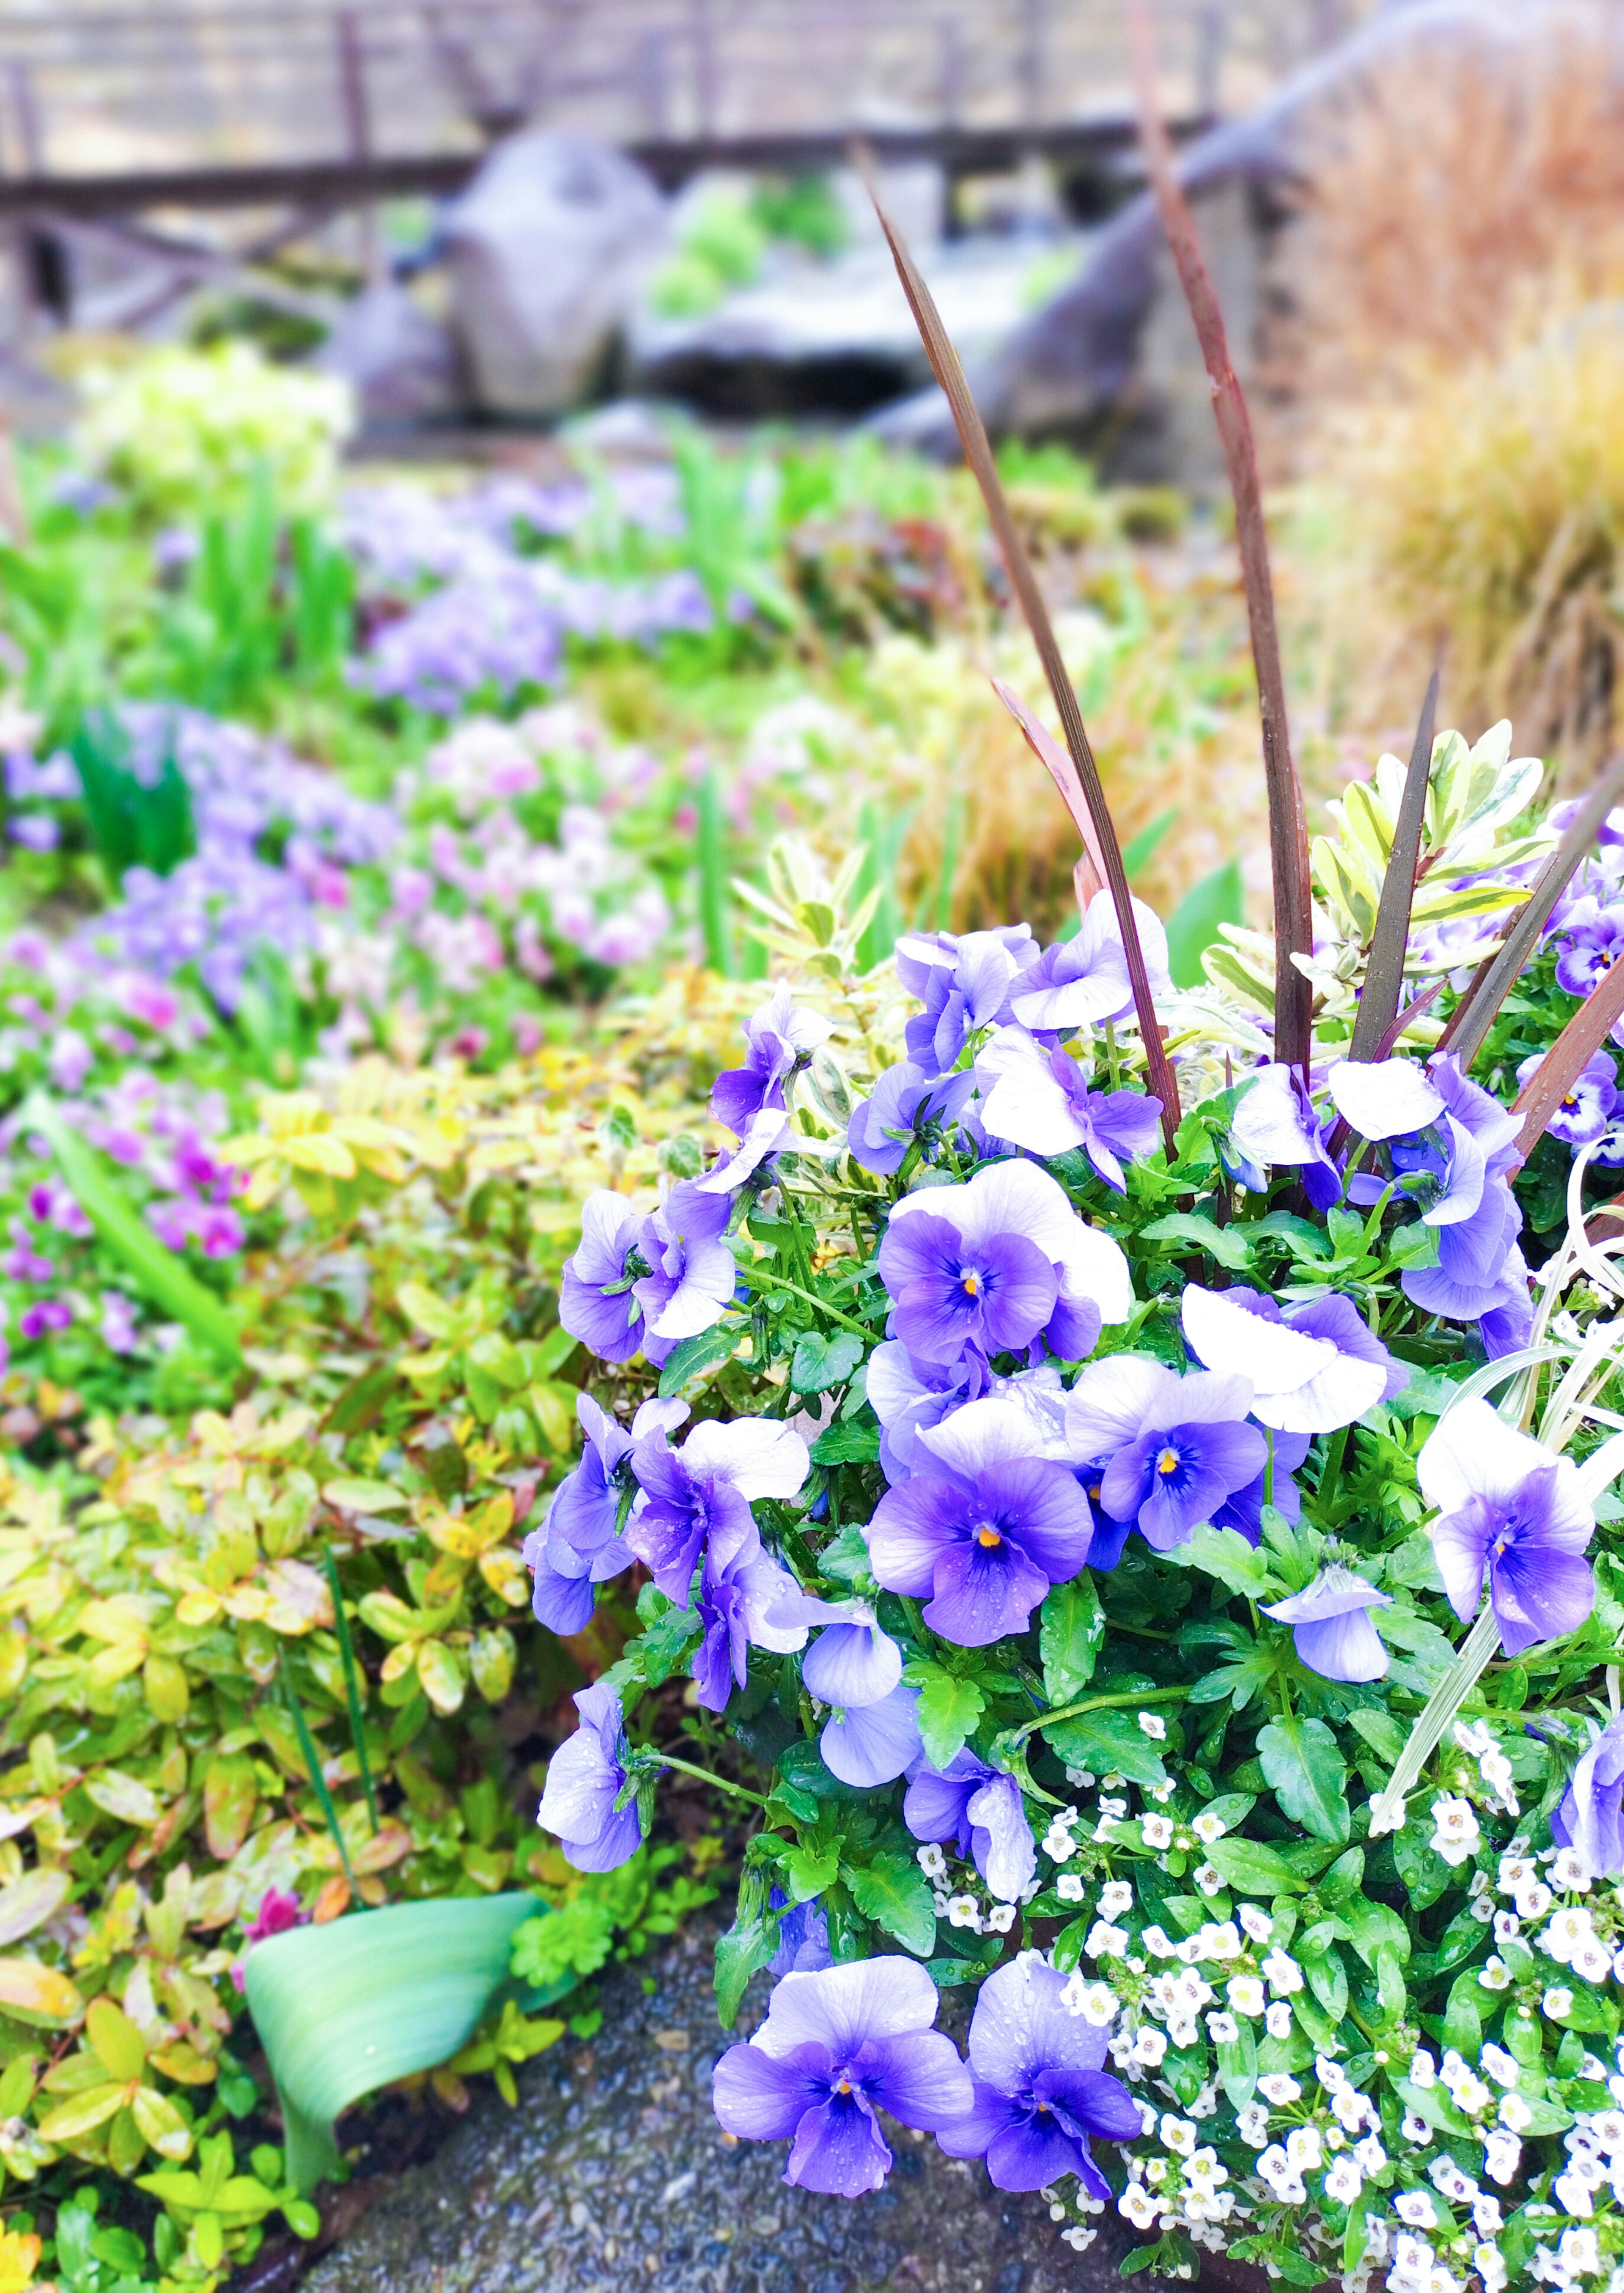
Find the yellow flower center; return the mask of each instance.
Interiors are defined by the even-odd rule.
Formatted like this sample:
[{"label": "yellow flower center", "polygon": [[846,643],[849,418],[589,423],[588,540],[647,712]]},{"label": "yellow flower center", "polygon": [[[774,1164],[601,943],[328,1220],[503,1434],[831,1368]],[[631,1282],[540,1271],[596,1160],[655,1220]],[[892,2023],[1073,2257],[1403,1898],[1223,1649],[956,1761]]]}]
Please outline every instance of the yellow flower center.
[{"label": "yellow flower center", "polygon": [[1178,1453],[1170,1446],[1167,1446],[1159,1454],[1156,1461],[1156,1471],[1163,1477],[1171,1476],[1178,1471],[1180,1461]]},{"label": "yellow flower center", "polygon": [[977,1542],[982,1547],[988,1549],[998,1547],[1003,1541],[1000,1533],[990,1525],[983,1524],[976,1532]]},{"label": "yellow flower center", "polygon": [[980,1295],[981,1285],[978,1275],[973,1271],[966,1274],[963,1278],[962,1285],[965,1294],[973,1299]]}]

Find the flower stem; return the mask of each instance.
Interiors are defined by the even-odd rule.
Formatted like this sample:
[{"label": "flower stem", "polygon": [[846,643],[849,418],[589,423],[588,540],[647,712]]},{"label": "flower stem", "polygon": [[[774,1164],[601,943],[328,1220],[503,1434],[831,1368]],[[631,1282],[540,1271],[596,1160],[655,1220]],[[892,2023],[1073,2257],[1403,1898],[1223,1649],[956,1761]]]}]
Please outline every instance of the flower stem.
[{"label": "flower stem", "polygon": [[657,1757],[661,1766],[681,1771],[759,1808],[764,1808],[767,1803],[764,1797],[683,1759],[664,1753],[658,1753]]},{"label": "flower stem", "polygon": [[1012,1731],[1012,1739],[1017,1741],[1050,1724],[1096,1710],[1115,1707],[1136,1707],[1159,1702],[1186,1700],[1193,1692],[1192,1687],[1171,1687],[1141,1691],[1117,1692],[1087,1698],[1047,1711]]},{"label": "flower stem", "polygon": [[800,1299],[814,1307],[828,1318],[868,1341],[876,1334],[870,1328],[837,1309],[816,1293],[777,1274],[769,1275],[753,1266],[740,1264],[738,1270],[745,1280],[758,1289],[781,1291]]}]

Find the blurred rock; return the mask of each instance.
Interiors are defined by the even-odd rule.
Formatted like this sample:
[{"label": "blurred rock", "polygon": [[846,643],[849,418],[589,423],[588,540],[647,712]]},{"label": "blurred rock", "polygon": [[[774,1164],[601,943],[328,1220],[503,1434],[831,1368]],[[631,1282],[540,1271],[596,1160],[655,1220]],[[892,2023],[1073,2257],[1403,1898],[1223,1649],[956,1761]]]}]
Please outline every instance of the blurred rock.
[{"label": "blurred rock", "polygon": [[407,288],[387,280],[368,288],[343,309],[312,364],[347,380],[353,388],[365,427],[386,430],[447,417],[459,411],[466,401],[465,370],[456,338],[450,328],[427,313]]},{"label": "blurred rock", "polygon": [[531,128],[498,145],[445,218],[442,238],[451,282],[453,326],[467,359],[474,401],[484,413],[531,418],[550,417],[579,403],[602,383],[614,362],[621,329],[667,240],[667,209],[659,190],[638,166],[614,148],[584,136]]},{"label": "blurred rock", "polygon": [[[852,2202],[783,2185],[784,2143],[729,2143],[716,2125],[709,2102],[712,2063],[731,2040],[717,2026],[710,1982],[715,1931],[702,1924],[687,1937],[604,1979],[602,2028],[585,2046],[569,2038],[520,2072],[520,2107],[511,2111],[488,2091],[432,2163],[411,2170],[346,2241],[303,2281],[306,2293],[596,2293],[644,2284],[662,2293],[867,2293],[888,2286],[919,2293],[1108,2293],[1132,2235],[1113,2209],[1095,2217],[1100,2235],[1080,2256],[1065,2246],[1041,2199],[992,2191],[982,2166],[949,2159],[930,2139],[888,2127],[897,2161],[886,2189]],[[741,2036],[764,2012],[767,1985],[758,1979],[741,2019]]]}]

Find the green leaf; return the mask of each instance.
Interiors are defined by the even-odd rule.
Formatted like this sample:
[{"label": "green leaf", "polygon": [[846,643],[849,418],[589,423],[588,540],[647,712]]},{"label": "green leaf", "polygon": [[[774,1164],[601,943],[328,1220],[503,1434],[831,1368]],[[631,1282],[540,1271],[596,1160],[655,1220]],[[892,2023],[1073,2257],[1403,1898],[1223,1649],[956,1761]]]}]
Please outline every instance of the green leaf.
[{"label": "green leaf", "polygon": [[1419,1221],[1399,1226],[1386,1239],[1386,1254],[1390,1263],[1406,1270],[1419,1270],[1436,1265],[1438,1261],[1438,1237],[1434,1228]]},{"label": "green leaf", "polygon": [[1210,1843],[1206,1857],[1227,1884],[1241,1893],[1268,1897],[1305,1892],[1305,1884],[1279,1853],[1261,1843],[1228,1835]]},{"label": "green leaf", "polygon": [[1236,2039],[1217,2044],[1216,2048],[1219,2078],[1230,2104],[1239,2111],[1251,2100],[1256,2088],[1257,2072],[1256,2037],[1252,2024],[1246,2017],[1237,2017],[1239,2035]]},{"label": "green leaf", "polygon": [[919,1659],[905,1667],[903,1680],[920,1692],[917,1717],[926,1754],[935,1767],[941,1768],[960,1750],[980,1720],[985,1703],[980,1689],[973,1680],[957,1677],[933,1662]]},{"label": "green leaf", "polygon": [[1319,1839],[1344,1843],[1350,1836],[1351,1819],[1345,1795],[1346,1770],[1332,1730],[1322,1720],[1293,1718],[1273,1722],[1258,1734],[1257,1752],[1264,1773],[1284,1814]]},{"label": "green leaf", "polygon": [[353,1512],[379,1513],[405,1508],[409,1501],[406,1494],[387,1482],[366,1478],[346,1477],[329,1481],[321,1487],[323,1499],[336,1510]]},{"label": "green leaf", "polygon": [[792,1359],[789,1381],[793,1391],[804,1394],[822,1391],[844,1381],[861,1360],[864,1350],[863,1341],[852,1332],[840,1331],[827,1338],[811,1331],[798,1338]]},{"label": "green leaf", "polygon": [[1321,1260],[1329,1254],[1326,1235],[1301,1216],[1283,1211],[1276,1211],[1250,1224],[1247,1230],[1253,1238],[1268,1235],[1278,1238],[1291,1256],[1300,1260]]},{"label": "green leaf", "polygon": [[867,1866],[841,1865],[842,1876],[860,1911],[918,1957],[928,1958],[935,1945],[936,1922],[932,1891],[914,1860],[898,1851],[886,1851]]},{"label": "green leaf", "polygon": [[837,1422],[826,1428],[811,1447],[812,1462],[822,1465],[874,1462],[879,1458],[880,1428],[851,1422]]},{"label": "green leaf", "polygon": [[815,1848],[804,1843],[788,1844],[780,1860],[780,1867],[785,1876],[788,1893],[792,1903],[804,1902],[824,1892],[836,1880],[839,1865],[838,1843]]},{"label": "green leaf", "polygon": [[709,1368],[731,1357],[740,1339],[739,1325],[724,1321],[708,1330],[676,1343],[661,1369],[658,1390],[660,1398],[671,1398],[680,1393],[686,1384]]},{"label": "green leaf", "polygon": [[1239,862],[1232,858],[1192,887],[1166,921],[1169,969],[1175,986],[1188,989],[1204,984],[1203,954],[1218,938],[1221,923],[1240,924],[1244,920],[1243,889]]},{"label": "green leaf", "polygon": [[1134,1713],[1111,1708],[1076,1716],[1041,1729],[1046,1740],[1067,1765],[1097,1773],[1119,1772],[1129,1781],[1143,1786],[1156,1786],[1167,1781],[1166,1770],[1152,1742],[1139,1728]]},{"label": "green leaf", "polygon": [[166,1248],[129,1204],[99,1155],[69,1128],[53,1102],[37,1090],[26,1099],[18,1118],[22,1128],[43,1136],[53,1153],[68,1187],[105,1244],[153,1304],[183,1325],[197,1344],[231,1367],[241,1366],[241,1351],[237,1328],[221,1301],[192,1275],[178,1255]]},{"label": "green leaf", "polygon": [[779,1946],[779,1923],[777,1918],[759,1914],[747,1917],[741,1915],[715,1944],[714,1981],[718,2019],[724,2030],[732,2028],[752,1975],[769,1965]]},{"label": "green leaf", "polygon": [[1230,1270],[1242,1270],[1250,1263],[1247,1228],[1233,1225],[1221,1228],[1212,1220],[1192,1212],[1169,1213],[1148,1224],[1141,1231],[1144,1240],[1193,1245]]},{"label": "green leaf", "polygon": [[1256,1599],[1267,1590],[1271,1579],[1267,1553],[1252,1546],[1238,1530],[1229,1527],[1220,1530],[1204,1523],[1194,1529],[1186,1543],[1168,1556],[1180,1564],[1187,1563],[1218,1579],[1231,1591],[1245,1598]]},{"label": "green leaf", "polygon": [[1105,1626],[1104,1615],[1091,1577],[1086,1573],[1068,1583],[1054,1585],[1041,1605],[1039,1642],[1046,1692],[1052,1707],[1076,1700],[1092,1679]]},{"label": "green leaf", "polygon": [[508,1975],[513,1932],[542,1908],[529,1893],[510,1892],[495,1896],[394,1905],[273,1936],[247,1954],[243,1964],[247,2003],[275,2079],[287,2134],[288,2177],[295,2190],[306,2192],[337,2164],[333,2121],[352,2101],[392,2081],[432,2068],[466,2044]]}]

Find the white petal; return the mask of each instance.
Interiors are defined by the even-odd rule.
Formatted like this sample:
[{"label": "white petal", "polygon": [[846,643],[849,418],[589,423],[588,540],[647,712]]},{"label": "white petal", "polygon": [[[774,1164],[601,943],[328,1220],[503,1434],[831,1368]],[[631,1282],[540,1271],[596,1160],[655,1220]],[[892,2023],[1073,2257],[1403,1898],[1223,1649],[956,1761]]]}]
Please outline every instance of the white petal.
[{"label": "white petal", "polygon": [[747,1502],[762,1497],[791,1498],[800,1490],[811,1465],[806,1445],[791,1428],[777,1420],[752,1417],[728,1422],[706,1421],[696,1426],[683,1446],[683,1455],[693,1464],[725,1472]]},{"label": "white petal", "polygon": [[917,1438],[953,1471],[972,1480],[982,1471],[997,1464],[1039,1455],[1044,1437],[1035,1420],[1025,1410],[990,1396],[966,1405],[934,1427],[921,1429]]},{"label": "white petal", "polygon": [[1474,1398],[1451,1406],[1421,1449],[1417,1462],[1418,1479],[1429,1502],[1445,1514],[1458,1511],[1474,1495],[1499,1498],[1509,1497],[1531,1473],[1554,1462],[1553,1454],[1531,1437],[1510,1427],[1483,1398]]},{"label": "white petal", "polygon": [[677,1289],[649,1326],[653,1336],[675,1341],[699,1333],[714,1326],[732,1295],[737,1277],[737,1264],[726,1243],[719,1238],[694,1244],[688,1252],[684,1275]]},{"label": "white petal", "polygon": [[735,1152],[694,1184],[699,1192],[723,1194],[731,1192],[770,1155],[788,1145],[792,1135],[788,1119],[781,1110],[764,1108],[752,1118],[745,1139]]},{"label": "white petal", "polygon": [[982,1118],[988,1135],[1042,1156],[1057,1155],[1083,1145],[1087,1135],[1064,1090],[1035,1054],[1029,1064],[1001,1074],[982,1101]]},{"label": "white petal", "polygon": [[1336,1061],[1327,1077],[1330,1097],[1338,1112],[1356,1133],[1369,1140],[1406,1136],[1437,1121],[1445,1103],[1418,1064],[1409,1059],[1391,1058],[1378,1062]]},{"label": "white petal", "polygon": [[1069,1299],[1088,1298],[1098,1306],[1104,1324],[1125,1324],[1135,1310],[1131,1274],[1125,1253],[1113,1237],[1076,1218],[1062,1237],[1063,1248],[1056,1259],[1061,1269],[1061,1294]]},{"label": "white petal", "polygon": [[[1209,1370],[1231,1370],[1241,1365],[1251,1379],[1258,1398],[1258,1413],[1265,1424],[1278,1422],[1262,1414],[1261,1404],[1266,1397],[1294,1392],[1338,1358],[1335,1343],[1300,1333],[1283,1323],[1271,1322],[1232,1303],[1224,1295],[1190,1283],[1183,1293],[1182,1319],[1184,1335],[1200,1363]],[[1386,1379],[1378,1371],[1377,1382],[1378,1393]]]},{"label": "white petal", "polygon": [[1260,1422],[1277,1430],[1313,1434],[1327,1432],[1355,1422],[1384,1396],[1386,1373],[1383,1365],[1343,1354],[1332,1347],[1333,1361],[1290,1392],[1257,1393],[1251,1412]]},{"label": "white petal", "polygon": [[1071,1456],[1079,1464],[1107,1457],[1139,1436],[1146,1414],[1158,1401],[1174,1373],[1158,1362],[1135,1355],[1117,1355],[1085,1368],[1067,1399],[1066,1427]]}]

